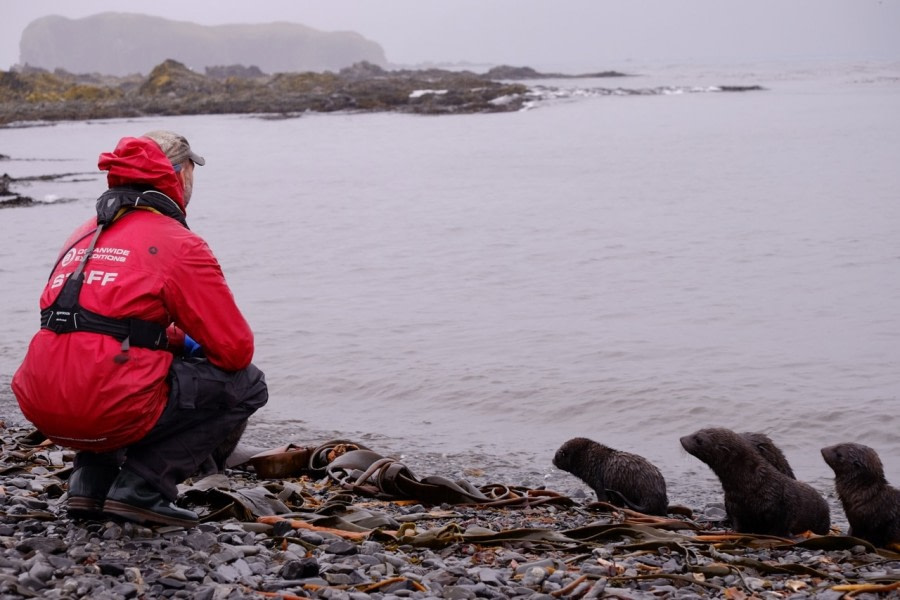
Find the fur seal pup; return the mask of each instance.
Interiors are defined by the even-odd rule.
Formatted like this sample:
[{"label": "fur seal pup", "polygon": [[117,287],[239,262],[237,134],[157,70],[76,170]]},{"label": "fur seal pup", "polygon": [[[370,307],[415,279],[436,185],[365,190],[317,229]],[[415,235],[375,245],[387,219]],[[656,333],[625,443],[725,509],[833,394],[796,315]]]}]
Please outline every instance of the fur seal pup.
[{"label": "fur seal pup", "polygon": [[665,480],[658,468],[641,456],[617,450],[583,437],[578,437],[566,441],[556,452],[553,459],[553,465],[578,477],[594,490],[599,501],[606,501],[620,506],[624,505],[634,510],[647,514],[666,515],[668,506]]},{"label": "fur seal pup", "polygon": [[778,470],[794,480],[796,478],[784,454],[765,433],[754,432],[745,432],[740,434],[747,439],[766,460]]},{"label": "fur seal pup", "polygon": [[865,445],[854,443],[843,443],[821,449],[822,457],[835,473],[835,488],[842,505],[850,526],[847,534],[866,540],[879,547],[886,547],[890,544],[900,544],[900,490],[889,485],[885,477],[882,463],[876,451]]},{"label": "fur seal pup", "polygon": [[777,469],[742,435],[726,428],[706,428],[680,438],[682,448],[708,465],[719,479],[723,487],[725,507],[735,530],[739,532],[781,536],[802,533],[809,530],[823,535],[828,533],[830,525],[830,510],[824,497],[808,484],[792,479]]}]

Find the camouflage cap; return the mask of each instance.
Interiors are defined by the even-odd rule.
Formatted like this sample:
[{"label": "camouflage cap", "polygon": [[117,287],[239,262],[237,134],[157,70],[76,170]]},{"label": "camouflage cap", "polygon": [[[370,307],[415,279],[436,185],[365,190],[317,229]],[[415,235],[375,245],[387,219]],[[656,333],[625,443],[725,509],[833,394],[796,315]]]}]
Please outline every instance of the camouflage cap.
[{"label": "camouflage cap", "polygon": [[163,130],[156,130],[145,133],[143,137],[153,139],[161,148],[173,165],[181,164],[184,160],[189,159],[194,163],[201,166],[205,164],[205,159],[201,156],[193,152],[188,142],[185,137],[171,131]]}]

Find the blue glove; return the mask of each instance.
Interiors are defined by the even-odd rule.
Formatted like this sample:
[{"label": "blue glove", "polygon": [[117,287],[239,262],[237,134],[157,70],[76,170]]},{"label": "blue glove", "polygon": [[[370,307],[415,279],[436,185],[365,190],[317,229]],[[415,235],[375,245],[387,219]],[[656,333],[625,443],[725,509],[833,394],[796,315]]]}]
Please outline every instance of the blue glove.
[{"label": "blue glove", "polygon": [[189,336],[185,333],[184,340],[184,357],[189,358],[198,357],[203,355],[202,346]]}]

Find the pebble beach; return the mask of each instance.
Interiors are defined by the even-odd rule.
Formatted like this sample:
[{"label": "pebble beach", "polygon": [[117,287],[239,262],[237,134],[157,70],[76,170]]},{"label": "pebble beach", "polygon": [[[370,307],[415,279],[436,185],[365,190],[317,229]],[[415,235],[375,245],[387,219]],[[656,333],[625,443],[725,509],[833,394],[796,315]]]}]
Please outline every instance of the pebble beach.
[{"label": "pebble beach", "polygon": [[[21,443],[32,429],[20,417],[13,401],[4,393],[0,464],[0,599],[25,598],[198,598],[202,599],[275,598],[383,599],[568,598],[900,598],[900,554],[840,534],[791,539],[735,534],[728,529],[723,508],[715,502],[691,505],[692,498],[669,499],[689,506],[691,514],[653,517],[595,502],[582,488],[560,489],[554,501],[492,506],[461,504],[428,505],[412,499],[386,499],[351,493],[327,478],[260,479],[251,467],[238,467],[201,482],[190,480],[182,487],[183,497],[201,516],[201,523],[193,528],[149,527],[126,522],[71,520],[65,513],[65,498],[70,452],[52,445],[29,447]],[[535,486],[528,471],[512,469],[500,476],[471,470],[444,475],[466,477],[476,485],[501,476],[509,486]],[[263,447],[277,445],[272,428],[250,426],[244,440]],[[416,473],[433,473],[447,467],[424,455],[406,462]],[[264,505],[283,507],[273,514]]]}]

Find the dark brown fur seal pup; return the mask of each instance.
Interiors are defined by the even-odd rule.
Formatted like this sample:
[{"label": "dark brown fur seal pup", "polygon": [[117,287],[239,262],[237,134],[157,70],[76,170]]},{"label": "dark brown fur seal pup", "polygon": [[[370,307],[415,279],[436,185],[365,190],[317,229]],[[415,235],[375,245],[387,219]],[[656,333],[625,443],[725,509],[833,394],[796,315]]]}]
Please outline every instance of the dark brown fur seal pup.
[{"label": "dark brown fur seal pup", "polygon": [[616,450],[586,438],[579,437],[568,440],[557,451],[553,459],[554,466],[570,473],[581,479],[594,490],[599,501],[610,502],[617,505],[623,504],[632,509],[646,514],[665,515],[668,507],[665,481],[659,469],[641,456]]},{"label": "dark brown fur seal pup", "polygon": [[890,544],[900,544],[900,490],[889,485],[885,478],[882,462],[874,449],[861,444],[845,443],[821,449],[822,457],[835,473],[835,487],[850,526],[848,534],[866,540],[879,547],[886,547]]},{"label": "dark brown fur seal pup", "polygon": [[744,438],[748,440],[765,459],[778,470],[794,480],[796,478],[784,454],[766,434],[755,432],[746,432],[741,434]]},{"label": "dark brown fur seal pup", "polygon": [[802,533],[809,530],[822,535],[829,533],[830,513],[826,500],[808,484],[792,479],[774,467],[744,436],[724,428],[701,429],[690,435],[682,437],[680,441],[685,450],[708,465],[718,477],[724,490],[725,507],[735,530],[740,532],[782,536]]}]

